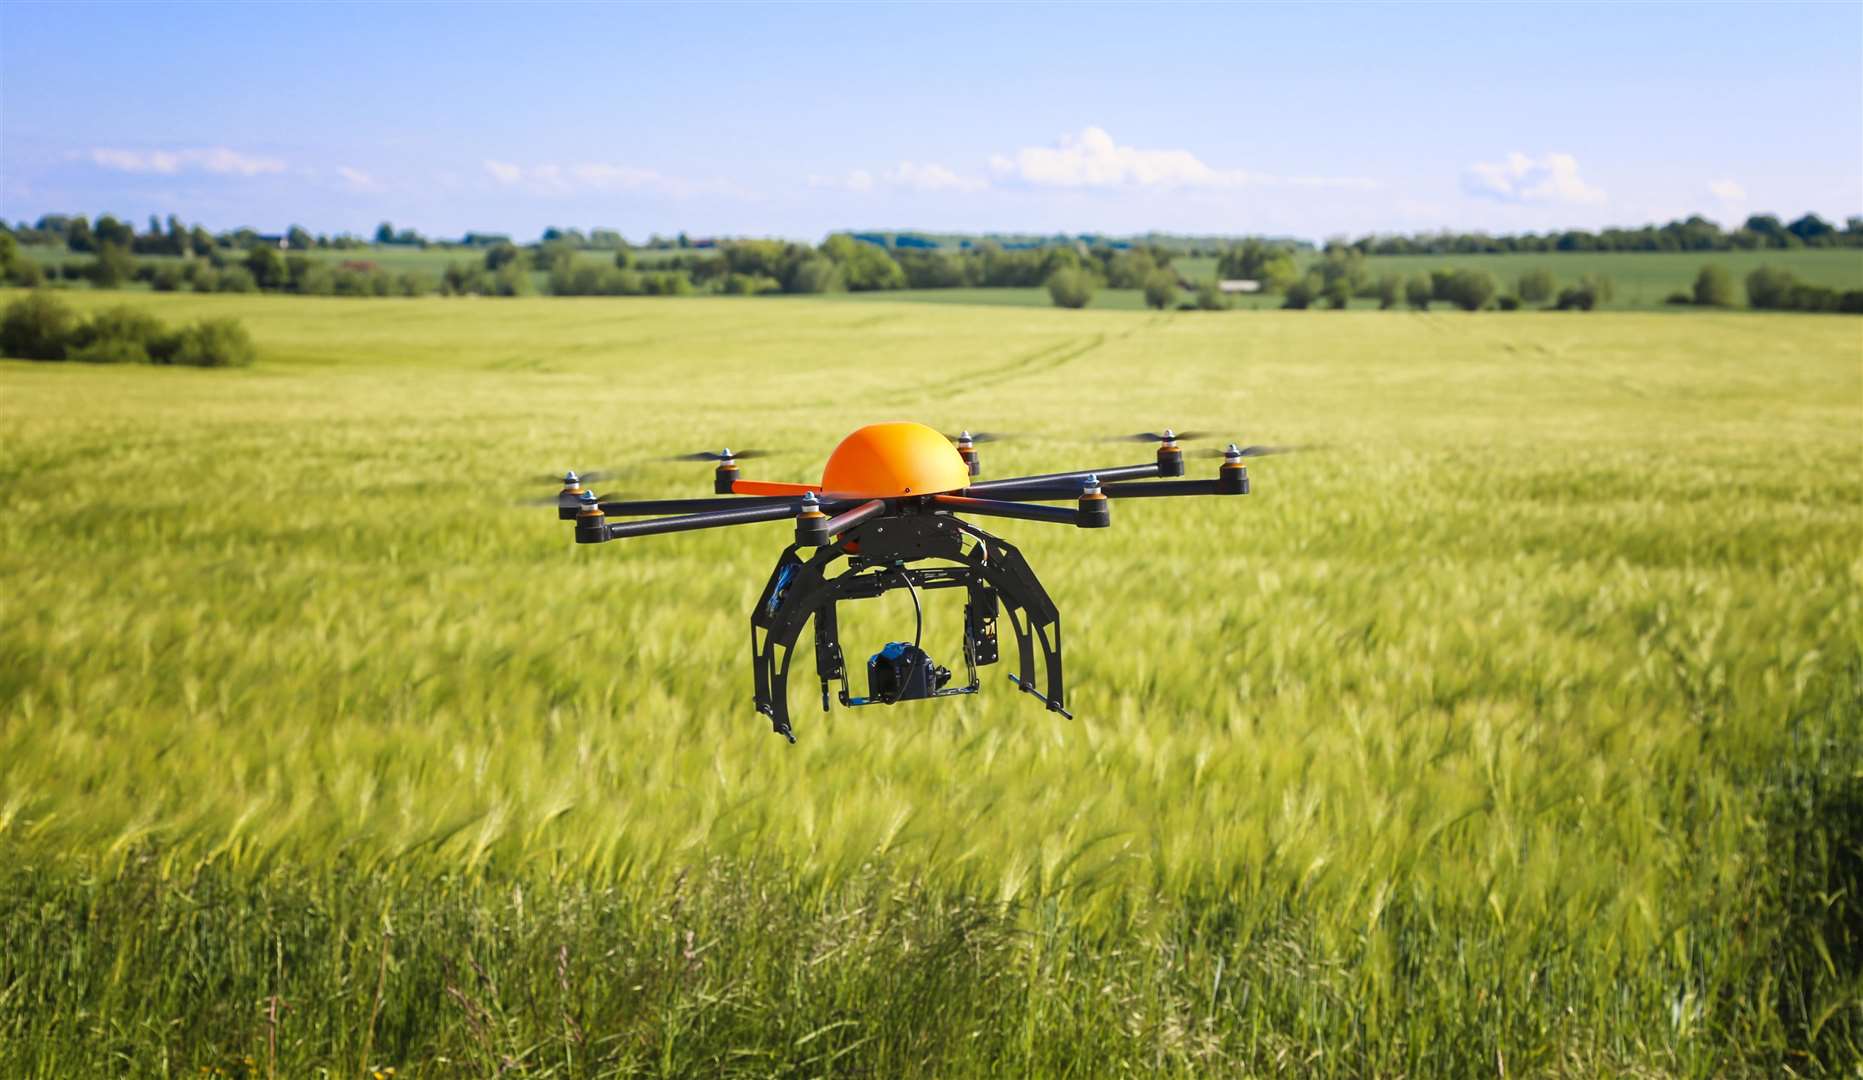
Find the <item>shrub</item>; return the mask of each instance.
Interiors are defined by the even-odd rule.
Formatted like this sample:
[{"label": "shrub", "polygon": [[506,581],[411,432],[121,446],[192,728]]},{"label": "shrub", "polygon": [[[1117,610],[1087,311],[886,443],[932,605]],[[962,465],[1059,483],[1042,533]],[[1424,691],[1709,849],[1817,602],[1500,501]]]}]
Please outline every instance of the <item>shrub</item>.
[{"label": "shrub", "polygon": [[1527,271],[1520,276],[1517,283],[1517,295],[1521,301],[1540,303],[1550,300],[1556,295],[1557,285],[1554,275],[1544,268]]},{"label": "shrub", "polygon": [[1732,308],[1737,302],[1734,283],[1730,274],[1723,267],[1711,264],[1702,266],[1693,286],[1693,302],[1701,306]]},{"label": "shrub", "polygon": [[1838,295],[1833,289],[1808,283],[1795,283],[1788,292],[1783,306],[1789,310],[1812,312],[1837,311]]},{"label": "shrub", "polygon": [[407,297],[419,297],[427,295],[431,291],[432,285],[431,281],[427,275],[412,271],[406,271],[396,277],[395,284],[400,295]]},{"label": "shrub", "polygon": [[1378,299],[1380,310],[1389,310],[1403,300],[1405,289],[1404,282],[1401,276],[1393,274],[1387,274],[1380,277],[1375,284],[1372,294]]},{"label": "shrub", "polygon": [[1664,303],[1670,305],[1691,305],[1695,303],[1694,296],[1687,292],[1677,291],[1665,296]]},{"label": "shrub", "polygon": [[46,275],[38,263],[32,259],[22,258],[15,265],[8,279],[14,284],[30,288],[37,287],[43,283]]},{"label": "shrub", "polygon": [[840,271],[832,261],[824,257],[810,257],[796,264],[788,285],[788,291],[793,293],[816,294],[837,291],[840,287]]},{"label": "shrub", "polygon": [[217,291],[225,293],[249,293],[258,291],[258,284],[253,274],[245,266],[228,266],[218,274]]},{"label": "shrub", "polygon": [[1748,275],[1745,282],[1749,306],[1756,309],[1776,309],[1784,307],[1786,299],[1796,283],[1796,277],[1789,271],[1762,265]]},{"label": "shrub", "polygon": [[126,306],[118,306],[97,312],[70,333],[68,358],[87,362],[114,363],[148,362],[151,357],[150,348],[165,332],[160,320],[145,312]]},{"label": "shrub", "polygon": [[1047,288],[1053,304],[1058,307],[1073,309],[1084,308],[1091,300],[1094,289],[1093,279],[1085,272],[1075,268],[1064,267],[1051,274],[1047,281]]},{"label": "shrub", "polygon": [[305,269],[295,282],[295,289],[299,294],[317,296],[329,296],[334,294],[336,289],[336,273],[328,266],[321,263],[317,263]]},{"label": "shrub", "polygon": [[1863,289],[1853,289],[1844,291],[1838,298],[1837,309],[1841,313],[1863,314]]},{"label": "shrub", "polygon": [[76,323],[76,316],[63,301],[45,291],[35,290],[9,305],[0,320],[0,353],[10,357],[38,360],[59,360],[65,357],[67,343]]},{"label": "shrub", "polygon": [[1591,285],[1582,283],[1562,290],[1555,303],[1558,310],[1579,310],[1590,311],[1597,305],[1597,296]]},{"label": "shrub", "polygon": [[1196,290],[1196,305],[1199,310],[1208,311],[1226,310],[1229,306],[1227,298],[1220,290],[1215,281],[1203,281]]},{"label": "shrub", "polygon": [[693,291],[690,279],[685,271],[665,271],[648,275],[643,278],[644,291],[649,295],[660,296],[679,296],[688,295]]},{"label": "shrub", "polygon": [[1418,275],[1410,279],[1405,286],[1405,298],[1410,307],[1420,311],[1427,310],[1433,298],[1433,283],[1427,275]]},{"label": "shrub", "polygon": [[1496,305],[1500,311],[1513,311],[1518,310],[1521,306],[1521,300],[1517,296],[1511,295],[1502,295],[1496,301]]},{"label": "shrub", "polygon": [[1333,310],[1344,310],[1348,307],[1353,294],[1352,288],[1349,280],[1343,277],[1336,277],[1323,287],[1322,293],[1327,307]]},{"label": "shrub", "polygon": [[209,293],[217,290],[219,281],[219,271],[208,265],[201,265],[197,269],[192,278],[193,291],[200,293]]},{"label": "shrub", "polygon": [[213,367],[248,366],[256,359],[256,349],[249,334],[237,320],[231,319],[202,320],[158,341],[150,354],[157,362],[185,366]]},{"label": "shrub", "polygon": [[1447,280],[1446,293],[1442,298],[1467,311],[1481,310],[1492,300],[1496,291],[1496,285],[1492,275],[1484,271],[1461,269],[1452,272]]},{"label": "shrub", "polygon": [[1283,308],[1299,310],[1309,308],[1318,295],[1320,288],[1320,278],[1316,275],[1309,275],[1308,277],[1289,283],[1284,290]]},{"label": "shrub", "polygon": [[180,264],[169,262],[158,267],[150,280],[151,289],[160,292],[177,292],[186,282],[185,272]]},{"label": "shrub", "polygon": [[1177,298],[1178,282],[1173,274],[1166,270],[1156,269],[1144,277],[1143,286],[1144,301],[1148,307],[1158,310],[1168,309]]},{"label": "shrub", "polygon": [[758,295],[781,291],[781,285],[774,277],[743,273],[731,273],[725,278],[722,291],[730,295]]}]

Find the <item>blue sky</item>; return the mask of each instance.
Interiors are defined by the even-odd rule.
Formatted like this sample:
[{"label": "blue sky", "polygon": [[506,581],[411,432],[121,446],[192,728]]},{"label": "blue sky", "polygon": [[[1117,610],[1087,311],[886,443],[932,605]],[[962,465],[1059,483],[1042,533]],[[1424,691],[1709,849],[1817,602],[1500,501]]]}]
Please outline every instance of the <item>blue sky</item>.
[{"label": "blue sky", "polygon": [[1506,230],[1644,223],[1698,212],[1731,223],[1752,212],[1863,214],[1863,5],[939,6],[48,5],[0,3],[0,214],[11,221],[56,211],[175,214],[210,225],[367,232],[383,219],[441,236],[476,229],[532,236],[549,224],[616,227],[637,240],[650,232],[815,237],[838,228],[1266,233],[1311,237],[1442,228]]}]

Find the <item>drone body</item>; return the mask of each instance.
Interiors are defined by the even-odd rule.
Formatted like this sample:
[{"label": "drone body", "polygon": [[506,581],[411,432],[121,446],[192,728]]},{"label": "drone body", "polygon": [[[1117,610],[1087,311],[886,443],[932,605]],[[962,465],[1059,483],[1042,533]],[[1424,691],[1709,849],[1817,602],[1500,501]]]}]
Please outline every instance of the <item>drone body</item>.
[{"label": "drone body", "polygon": [[[574,520],[576,542],[587,543],[764,521],[794,520],[795,535],[764,587],[751,618],[756,707],[780,734],[795,742],[787,708],[787,678],[801,630],[813,619],[815,664],[825,712],[833,696],[849,708],[978,692],[978,668],[999,661],[998,621],[1008,619],[1019,670],[1010,681],[1065,716],[1059,613],[1019,551],[959,515],[996,516],[1093,528],[1109,527],[1111,499],[1249,493],[1245,458],[1275,452],[1274,448],[1229,446],[1214,480],[1137,481],[1184,476],[1184,453],[1171,429],[1129,438],[1159,443],[1153,462],[974,483],[982,465],[974,444],[991,438],[966,432],[954,439],[916,422],[870,424],[848,435],[829,457],[819,485],[743,480],[737,461],[757,452],[687,455],[716,462],[713,491],[723,498],[644,501],[603,500],[570,472],[556,501],[561,519]],[[867,661],[867,694],[854,697],[838,637],[837,603],[872,597],[897,589],[910,590],[919,619],[913,642],[891,642]],[[963,663],[967,678],[959,684],[921,648],[923,618],[919,590],[965,588]],[[609,522],[608,517],[649,517],[641,521]],[[1037,652],[1044,684],[1037,689]]]}]

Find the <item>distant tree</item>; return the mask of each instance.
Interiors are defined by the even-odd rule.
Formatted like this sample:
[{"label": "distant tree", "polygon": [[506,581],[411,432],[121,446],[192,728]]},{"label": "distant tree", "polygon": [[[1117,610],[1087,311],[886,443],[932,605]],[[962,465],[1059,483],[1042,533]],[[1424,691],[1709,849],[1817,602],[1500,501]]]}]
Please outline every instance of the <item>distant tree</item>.
[{"label": "distant tree", "polygon": [[1106,278],[1108,286],[1114,288],[1131,288],[1146,289],[1158,268],[1157,264],[1149,252],[1140,248],[1114,254],[1107,262]]},{"label": "distant tree", "polygon": [[828,238],[820,250],[838,265],[846,288],[852,291],[865,291],[903,288],[906,282],[904,271],[885,249],[875,244],[857,240],[847,234],[836,234]]},{"label": "distant tree", "polygon": [[315,246],[315,239],[307,230],[297,225],[292,225],[286,235],[286,240],[289,247],[294,250],[309,250]]},{"label": "distant tree", "polygon": [[1552,299],[1557,291],[1557,283],[1553,273],[1543,268],[1537,268],[1522,273],[1517,282],[1517,294],[1520,300],[1532,303],[1540,303]]},{"label": "distant tree", "polygon": [[1794,246],[1800,242],[1798,238],[1789,233],[1776,215],[1766,214],[1758,214],[1748,217],[1742,228],[1758,236],[1765,246],[1775,248]]},{"label": "distant tree", "polygon": [[1405,285],[1405,298],[1410,307],[1419,311],[1427,310],[1433,298],[1433,285],[1428,275],[1418,275],[1410,278]]},{"label": "distant tree", "polygon": [[244,267],[252,276],[259,288],[267,290],[280,289],[288,283],[289,276],[285,260],[276,249],[266,246],[256,246],[249,251],[243,262]]},{"label": "distant tree", "polygon": [[374,242],[379,245],[389,245],[395,243],[396,235],[394,228],[390,222],[385,221],[379,224],[374,234]]},{"label": "distant tree", "polygon": [[1701,267],[1693,287],[1693,301],[1696,305],[1728,308],[1738,304],[1734,281],[1726,269],[1720,265],[1710,264]]},{"label": "distant tree", "polygon": [[1047,281],[1047,287],[1053,304],[1058,307],[1074,309],[1084,308],[1091,300],[1094,290],[1093,278],[1082,269],[1065,267],[1052,273]]},{"label": "distant tree", "polygon": [[65,240],[67,248],[74,252],[87,253],[94,250],[95,242],[89,222],[84,216],[78,215],[69,219],[65,229]]},{"label": "distant tree", "polygon": [[126,245],[112,242],[97,244],[96,258],[89,268],[88,275],[93,285],[98,288],[114,288],[135,278],[136,264]]},{"label": "distant tree", "polygon": [[1823,247],[1834,245],[1839,236],[1838,230],[1815,213],[1807,213],[1786,226],[1787,233],[1796,237],[1807,246]]},{"label": "distant tree", "polygon": [[1266,292],[1280,293],[1300,277],[1292,255],[1284,246],[1251,238],[1227,249],[1219,259],[1217,272],[1219,277],[1226,279],[1259,281]]},{"label": "distant tree", "polygon": [[106,244],[118,246],[127,251],[131,249],[135,240],[133,227],[109,214],[104,214],[97,219],[92,229],[96,245],[100,247]]},{"label": "distant tree", "polygon": [[1197,286],[1195,303],[1198,310],[1209,311],[1226,310],[1229,306],[1227,297],[1221,291],[1216,280],[1204,280]]},{"label": "distant tree", "polygon": [[1143,286],[1144,300],[1148,307],[1160,310],[1168,309],[1176,299],[1179,289],[1176,277],[1169,271],[1154,269],[1144,280]]},{"label": "distant tree", "polygon": [[487,271],[497,272],[510,265],[518,265],[521,269],[523,262],[523,253],[516,245],[508,241],[503,241],[493,245],[487,249],[484,258],[484,266]]},{"label": "distant tree", "polygon": [[795,264],[790,274],[784,281],[786,291],[793,293],[816,294],[838,291],[842,288],[839,267],[830,259],[824,256],[812,256]]},{"label": "distant tree", "polygon": [[1385,274],[1378,279],[1375,286],[1375,295],[1379,302],[1379,310],[1388,310],[1395,307],[1403,300],[1404,282],[1400,275],[1392,274]]},{"label": "distant tree", "polygon": [[210,233],[203,226],[197,225],[189,231],[189,248],[193,255],[203,257],[211,255],[215,247],[215,243]]},{"label": "distant tree", "polygon": [[1322,285],[1321,293],[1328,308],[1334,310],[1344,310],[1348,308],[1353,295],[1353,290],[1347,277],[1339,276]]}]

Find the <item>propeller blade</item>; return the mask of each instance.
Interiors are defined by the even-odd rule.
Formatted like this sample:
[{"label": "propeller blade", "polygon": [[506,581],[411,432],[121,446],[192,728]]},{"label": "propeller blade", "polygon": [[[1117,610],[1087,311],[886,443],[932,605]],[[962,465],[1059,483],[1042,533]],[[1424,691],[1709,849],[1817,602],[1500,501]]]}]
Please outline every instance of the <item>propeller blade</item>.
[{"label": "propeller blade", "polygon": [[1202,431],[1189,431],[1179,432],[1171,431],[1168,440],[1166,435],[1152,432],[1137,433],[1129,435],[1110,437],[1101,441],[1142,442],[1162,443],[1168,441],[1184,441],[1210,437],[1210,433]]},{"label": "propeller blade", "polygon": [[[990,432],[968,433],[969,440],[974,444],[1009,440],[1018,437],[1010,434]],[[955,443],[959,441],[965,436],[961,434],[956,435],[945,433],[946,438]]]},{"label": "propeller blade", "polygon": [[[1253,445],[1240,448],[1240,457],[1260,457],[1299,452],[1313,448],[1311,445]],[[1208,449],[1199,449],[1193,456],[1209,458],[1221,458],[1226,456],[1226,450]]]},{"label": "propeller blade", "polygon": [[[598,470],[587,472],[575,471],[578,479],[585,484],[613,478],[615,472]],[[563,484],[565,477],[563,473],[536,476],[531,482],[538,484],[552,484],[559,485]]]},{"label": "propeller blade", "polygon": [[[552,496],[517,500],[513,505],[528,506],[553,506],[560,507],[580,505],[584,495],[569,495],[560,493]],[[630,497],[616,492],[609,492],[596,495],[596,502],[616,502],[625,501]],[[588,493],[586,488],[584,494]]]},{"label": "propeller blade", "polygon": [[[718,452],[705,451],[669,457],[660,459],[666,461],[710,461],[714,462],[726,460],[726,455]],[[754,450],[733,451],[728,457],[733,460],[745,460],[771,456],[772,451]]]}]

